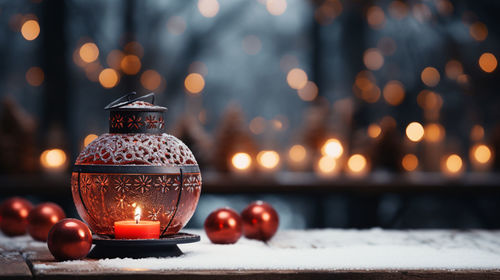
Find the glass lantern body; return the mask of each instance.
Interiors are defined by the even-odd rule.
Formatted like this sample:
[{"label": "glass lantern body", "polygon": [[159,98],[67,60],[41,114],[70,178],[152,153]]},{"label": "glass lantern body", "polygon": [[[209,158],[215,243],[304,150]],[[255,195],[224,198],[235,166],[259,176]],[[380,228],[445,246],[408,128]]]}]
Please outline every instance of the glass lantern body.
[{"label": "glass lantern body", "polygon": [[[71,180],[72,194],[78,213],[95,234],[114,236],[114,221],[134,220],[135,207],[141,207],[141,220],[160,221],[162,236],[178,233],[193,215],[197,205],[201,191],[201,175],[195,159],[188,147],[178,139],[165,133],[107,133],[99,137],[91,143],[81,152],[76,161]],[[121,118],[121,112],[116,112],[110,116],[110,127],[117,125],[132,126],[142,122],[139,126],[163,126],[163,118],[157,116],[156,122],[145,112],[141,112],[137,118],[132,118],[128,115]],[[117,124],[117,120],[124,123]]]}]

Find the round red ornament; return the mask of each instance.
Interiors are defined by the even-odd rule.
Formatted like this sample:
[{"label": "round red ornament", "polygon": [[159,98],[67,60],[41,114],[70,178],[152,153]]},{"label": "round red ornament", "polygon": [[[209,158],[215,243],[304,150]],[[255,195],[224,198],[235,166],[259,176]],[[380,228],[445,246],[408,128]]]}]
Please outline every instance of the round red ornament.
[{"label": "round red ornament", "polygon": [[28,223],[27,218],[29,214],[33,207],[32,203],[25,199],[18,197],[14,197],[4,201],[0,206],[0,229],[5,235],[10,236],[14,236],[25,235]]},{"label": "round red ornament", "polygon": [[241,216],[243,223],[243,232],[244,236],[250,239],[255,239],[263,241],[267,241],[273,237],[277,230],[279,225],[279,219],[278,214],[274,208],[269,204],[261,201],[257,201],[250,204],[242,211]]},{"label": "round red ornament", "polygon": [[81,259],[87,256],[90,250],[92,243],[92,234],[87,225],[76,219],[63,219],[54,225],[49,232],[47,242],[49,250],[56,259],[60,261]]},{"label": "round red ornament", "polygon": [[51,228],[59,221],[65,218],[66,216],[63,209],[55,203],[48,202],[44,203],[41,203],[31,210],[28,216],[28,225],[27,229],[32,238],[39,241],[47,241],[48,234]]},{"label": "round red ornament", "polygon": [[229,208],[222,208],[214,211],[207,217],[204,224],[204,228],[207,235],[211,242],[217,244],[230,244],[234,243],[238,241],[242,234],[242,222],[240,217],[238,213],[233,210]]}]

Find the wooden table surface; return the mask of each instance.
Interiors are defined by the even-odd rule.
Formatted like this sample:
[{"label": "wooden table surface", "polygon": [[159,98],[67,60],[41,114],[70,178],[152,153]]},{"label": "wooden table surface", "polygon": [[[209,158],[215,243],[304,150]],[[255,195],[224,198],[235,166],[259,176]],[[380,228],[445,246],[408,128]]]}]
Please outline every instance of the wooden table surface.
[{"label": "wooden table surface", "polygon": [[175,258],[118,259],[85,260],[58,262],[54,260],[44,243],[34,241],[28,236],[10,238],[0,235],[0,279],[240,279],[367,279],[500,279],[500,231],[390,231],[374,229],[362,231],[349,230],[280,231],[268,244],[243,238],[236,245],[212,245],[201,231],[187,231],[202,235],[202,242],[182,245],[183,256]]}]

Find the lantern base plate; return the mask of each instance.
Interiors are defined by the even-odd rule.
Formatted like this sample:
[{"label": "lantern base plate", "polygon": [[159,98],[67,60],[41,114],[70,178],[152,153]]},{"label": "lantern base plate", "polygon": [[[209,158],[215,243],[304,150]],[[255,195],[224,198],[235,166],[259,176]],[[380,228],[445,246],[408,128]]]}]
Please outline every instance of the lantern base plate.
[{"label": "lantern base plate", "polygon": [[176,257],[183,254],[176,244],[191,243],[200,241],[200,236],[195,234],[183,233],[178,233],[173,235],[163,237],[159,239],[115,239],[108,237],[96,235],[93,236],[93,244],[95,244],[94,248],[89,252],[88,258],[96,259],[109,258],[136,258],[159,257]]}]

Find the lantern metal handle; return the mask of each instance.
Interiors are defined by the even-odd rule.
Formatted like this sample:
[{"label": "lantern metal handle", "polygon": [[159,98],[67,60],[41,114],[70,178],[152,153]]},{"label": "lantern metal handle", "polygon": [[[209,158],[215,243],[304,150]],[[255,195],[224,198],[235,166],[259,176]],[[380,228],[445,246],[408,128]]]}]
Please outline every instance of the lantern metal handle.
[{"label": "lantern metal handle", "polygon": [[143,100],[148,99],[146,98],[152,97],[151,104],[154,104],[155,100],[155,93],[152,92],[148,94],[132,99],[137,93],[135,92],[131,92],[121,97],[108,104],[108,105],[103,109],[108,110],[121,107],[132,103],[136,101]]}]

